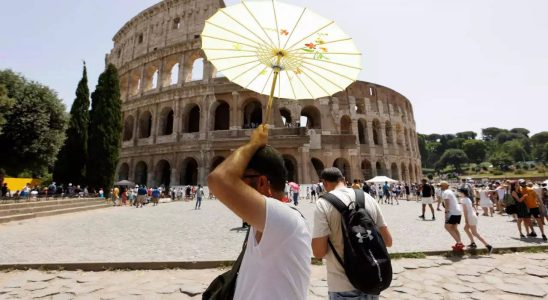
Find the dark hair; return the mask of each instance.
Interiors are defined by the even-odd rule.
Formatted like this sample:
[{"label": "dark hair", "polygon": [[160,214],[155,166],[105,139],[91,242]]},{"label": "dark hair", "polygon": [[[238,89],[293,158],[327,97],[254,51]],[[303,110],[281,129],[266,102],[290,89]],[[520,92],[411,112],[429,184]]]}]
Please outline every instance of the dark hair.
[{"label": "dark hair", "polygon": [[285,183],[287,179],[287,170],[283,158],[279,152],[272,147],[267,145],[256,152],[251,159],[246,169],[252,169],[261,174],[266,176],[270,182],[272,188],[277,191],[283,191],[285,187]]},{"label": "dark hair", "polygon": [[468,197],[470,196],[469,193],[468,189],[464,188],[459,189],[457,190],[465,196]]},{"label": "dark hair", "polygon": [[338,168],[334,167],[328,167],[330,168],[326,168],[321,172],[320,177],[321,179],[326,181],[328,182],[332,182],[337,183],[335,182],[343,181],[344,177],[342,173]]}]

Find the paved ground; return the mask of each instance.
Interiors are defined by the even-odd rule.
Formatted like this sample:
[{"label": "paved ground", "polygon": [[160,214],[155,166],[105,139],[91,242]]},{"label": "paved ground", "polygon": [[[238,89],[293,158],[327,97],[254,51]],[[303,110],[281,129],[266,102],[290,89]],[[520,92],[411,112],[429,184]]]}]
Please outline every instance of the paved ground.
[{"label": "paved ground", "polygon": [[[548,253],[529,254],[525,253],[451,259],[433,256],[426,259],[402,259],[393,261],[394,277],[391,287],[382,294],[383,298],[390,299],[537,299],[546,298],[548,291]],[[15,271],[0,273],[0,299],[124,299],[201,299],[201,294],[212,279],[223,271],[219,269],[202,270],[123,271],[85,272],[54,271],[50,272],[30,271]],[[324,266],[313,266],[308,299],[326,299],[327,291]]]},{"label": "paved ground", "polygon": [[[190,202],[163,203],[156,207],[149,206],[137,209],[132,207],[115,207],[92,211],[32,219],[8,223],[0,225],[0,264],[17,263],[101,262],[150,261],[183,261],[226,260],[235,259],[240,249],[245,233],[240,231],[241,221],[236,217],[217,200],[208,200],[203,203],[201,210],[194,210],[194,203]],[[443,215],[438,211],[436,221],[423,221],[417,218],[420,213],[420,204],[414,202],[400,201],[400,205],[381,205],[394,238],[394,245],[389,252],[407,252],[441,250],[449,250],[453,242],[443,228]],[[480,217],[478,229],[494,247],[523,246],[546,244],[540,238],[523,240],[519,240],[516,226],[509,217],[496,215],[495,217]],[[303,200],[299,206],[312,228],[313,204]]]}]

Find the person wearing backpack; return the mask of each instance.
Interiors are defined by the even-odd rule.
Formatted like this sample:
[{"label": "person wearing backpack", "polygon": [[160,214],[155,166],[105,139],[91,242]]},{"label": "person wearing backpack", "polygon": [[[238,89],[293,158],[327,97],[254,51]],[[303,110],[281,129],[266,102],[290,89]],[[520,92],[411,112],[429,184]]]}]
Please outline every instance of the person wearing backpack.
[{"label": "person wearing backpack", "polygon": [[[333,300],[346,299],[378,299],[381,290],[387,286],[380,287],[375,291],[367,293],[359,289],[354,283],[363,283],[357,281],[369,281],[377,279],[377,272],[381,274],[380,269],[362,273],[357,276],[347,276],[353,272],[344,261],[340,260],[342,255],[348,264],[355,257],[350,257],[345,250],[346,245],[350,245],[348,231],[345,230],[347,222],[346,213],[345,218],[331,202],[334,196],[346,206],[354,207],[357,195],[361,195],[365,209],[361,211],[372,221],[373,228],[363,230],[354,235],[357,243],[363,242],[367,245],[374,241],[383,243],[379,246],[383,249],[384,255],[388,257],[389,275],[384,276],[385,283],[390,283],[392,274],[389,258],[386,248],[392,246],[392,238],[378,203],[372,198],[361,190],[355,190],[346,187],[343,175],[338,168],[332,167],[323,170],[320,176],[323,182],[326,193],[316,203],[314,214],[314,224],[312,244],[313,255],[318,259],[327,258],[327,276],[329,299]],[[386,259],[373,259],[373,263],[384,263]],[[367,265],[367,261],[360,261],[360,267]],[[376,249],[366,249],[371,250],[376,253]],[[354,250],[348,248],[346,250]]]}]

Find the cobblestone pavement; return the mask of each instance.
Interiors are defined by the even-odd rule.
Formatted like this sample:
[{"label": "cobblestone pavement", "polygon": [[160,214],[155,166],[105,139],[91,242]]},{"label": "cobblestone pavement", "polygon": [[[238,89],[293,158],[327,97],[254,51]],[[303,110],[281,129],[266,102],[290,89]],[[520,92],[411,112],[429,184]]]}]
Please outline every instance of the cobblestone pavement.
[{"label": "cobblestone pavement", "polygon": [[[39,218],[0,224],[0,264],[19,263],[109,262],[172,261],[189,261],[234,260],[239,252],[245,232],[240,229],[241,221],[217,200],[207,200],[203,202],[201,210],[194,210],[194,202],[181,202],[163,203],[156,207],[148,206],[139,209],[131,207],[115,207],[98,210]],[[436,210],[436,221],[423,221],[418,218],[421,204],[414,202],[400,201],[400,205],[381,205],[394,239],[394,246],[388,250],[393,253],[444,250],[449,250],[454,242],[443,228],[443,213]],[[539,238],[519,239],[516,225],[510,217],[495,215],[495,217],[479,217],[478,231],[495,247],[548,245]],[[303,198],[299,207],[312,228],[313,204]],[[470,242],[460,226],[464,243]],[[477,242],[479,247],[484,247]]]},{"label": "cobblestone pavement", "polygon": [[[402,259],[393,261],[394,277],[391,287],[382,293],[382,297],[388,299],[543,299],[548,294],[548,253],[515,253],[478,257],[449,258],[432,256],[425,259]],[[76,271],[13,271],[0,273],[0,299],[124,299],[201,299],[200,295],[212,279],[223,271],[219,269],[200,270],[125,271],[86,272]],[[312,275],[308,299],[327,299],[327,286],[324,266],[313,266]]]}]

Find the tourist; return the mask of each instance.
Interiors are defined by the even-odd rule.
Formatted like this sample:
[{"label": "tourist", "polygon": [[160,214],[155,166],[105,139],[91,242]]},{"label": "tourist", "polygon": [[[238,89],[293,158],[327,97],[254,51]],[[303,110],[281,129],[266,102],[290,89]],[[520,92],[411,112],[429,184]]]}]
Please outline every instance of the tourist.
[{"label": "tourist", "polygon": [[147,190],[144,185],[142,185],[138,188],[137,193],[136,208],[142,207],[140,208],[142,208],[146,201],[147,194]]},{"label": "tourist", "polygon": [[442,198],[444,202],[445,212],[445,228],[457,243],[453,247],[453,251],[462,251],[464,247],[462,243],[458,227],[461,221],[462,211],[455,195],[451,189],[449,189],[449,184],[445,181],[441,181],[440,185],[442,192]]},{"label": "tourist", "polygon": [[353,183],[351,187],[353,189],[359,189],[361,188],[359,184],[359,182],[356,178],[355,180],[354,178]]},{"label": "tourist", "polygon": [[[510,185],[510,193],[516,202],[515,207],[515,213],[517,217],[517,225],[520,236],[520,238],[527,238],[523,233],[522,228],[522,223],[524,223],[524,219],[527,218],[528,210],[525,204],[521,199],[522,195],[517,181],[513,181]],[[525,226],[526,234],[529,235],[530,229],[526,223]]]},{"label": "tourist", "polygon": [[196,193],[196,201],[195,210],[201,208],[201,203],[204,195],[204,191],[201,185],[198,185],[198,187]]},{"label": "tourist", "polygon": [[121,197],[121,201],[123,206],[126,206],[127,205],[128,195],[128,190],[125,186],[122,190]]},{"label": "tourist", "polygon": [[105,198],[104,193],[104,192],[103,188],[100,188],[98,194],[100,199],[104,199]]},{"label": "tourist", "polygon": [[298,206],[299,198],[300,186],[297,184],[293,182],[293,184],[291,186],[291,190],[293,198],[293,202],[295,206]]},{"label": "tourist", "polygon": [[7,197],[9,189],[8,188],[8,183],[3,183],[2,187],[1,188],[1,194],[2,198],[3,198]]},{"label": "tourist", "polygon": [[434,209],[432,204],[434,199],[434,188],[428,183],[427,179],[422,179],[422,183],[419,187],[418,192],[421,196],[422,206],[422,213],[423,214],[418,217],[424,220],[425,220],[425,213],[426,205],[428,205],[431,211],[432,215],[432,220],[435,220],[435,216]]},{"label": "tourist", "polygon": [[405,183],[404,189],[405,187],[406,200],[408,201],[410,200],[410,196],[409,198],[411,192],[410,189],[410,187],[408,183]]},{"label": "tourist", "polygon": [[252,134],[249,142],[237,149],[216,168],[208,177],[208,186],[218,199],[238,216],[251,225],[247,246],[237,278],[234,299],[305,299],[308,293],[310,274],[311,237],[304,219],[298,211],[279,201],[284,195],[284,184],[288,175],[281,154],[270,146],[266,146],[268,139],[268,130],[266,125],[260,125]]},{"label": "tourist", "polygon": [[493,203],[490,197],[491,195],[491,191],[487,188],[483,188],[479,191],[480,199],[479,204],[483,211],[483,216],[489,216],[493,217],[494,211]]},{"label": "tourist", "polygon": [[462,193],[463,197],[461,201],[465,223],[464,230],[470,239],[471,244],[467,246],[471,249],[476,249],[477,247],[474,241],[474,237],[477,237],[484,245],[487,249],[489,254],[491,254],[493,250],[493,247],[478,233],[477,228],[477,224],[478,220],[476,212],[472,202],[469,196],[469,189],[460,189],[459,192]]},{"label": "tourist", "polygon": [[317,199],[316,193],[317,187],[316,183],[315,185],[314,183],[311,187],[311,192],[310,190],[311,198],[310,203],[314,203]]},{"label": "tourist", "polygon": [[[387,182],[386,181],[382,187],[383,196],[384,200],[384,203],[387,204],[390,202],[391,198],[390,192],[390,188]],[[394,203],[389,203],[392,204]]]},{"label": "tourist", "polygon": [[541,233],[543,241],[547,241],[548,240],[544,232],[543,223],[543,217],[541,217],[539,206],[540,201],[539,200],[536,193],[533,188],[527,186],[525,180],[521,179],[519,180],[520,190],[521,196],[519,201],[525,203],[528,211],[524,219],[526,226],[529,226],[531,230],[530,234],[527,235],[531,237],[536,237],[537,235],[532,225],[531,221],[531,217],[535,218],[536,221]]},{"label": "tourist", "polygon": [[441,211],[440,207],[442,203],[442,192],[440,186],[440,184],[438,183],[435,188],[435,197],[437,205],[436,211]]},{"label": "tourist", "polygon": [[496,187],[495,191],[497,196],[497,200],[496,204],[498,212],[498,214],[502,214],[503,212],[503,201],[504,197],[506,194],[506,188],[498,181],[494,183]]},{"label": "tourist", "polygon": [[[351,284],[346,275],[343,267],[337,260],[333,252],[327,244],[330,240],[338,254],[344,253],[344,244],[341,226],[341,215],[334,206],[324,199],[320,198],[316,203],[314,214],[314,227],[312,245],[313,254],[316,258],[321,259],[325,257],[327,261],[327,280],[329,299],[379,299],[379,295],[374,295],[366,294],[358,290]],[[356,201],[356,196],[354,190],[346,187],[344,183],[344,178],[340,170],[334,167],[323,169],[320,176],[323,180],[326,191],[335,196],[348,205],[352,202]],[[392,246],[392,238],[378,203],[369,195],[365,193],[365,208],[374,222],[384,240],[386,247]]]},{"label": "tourist", "polygon": [[152,200],[153,206],[157,206],[159,202],[159,199],[161,195],[161,193],[158,187],[155,186],[152,190],[151,194],[151,198]]}]

